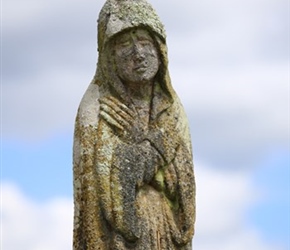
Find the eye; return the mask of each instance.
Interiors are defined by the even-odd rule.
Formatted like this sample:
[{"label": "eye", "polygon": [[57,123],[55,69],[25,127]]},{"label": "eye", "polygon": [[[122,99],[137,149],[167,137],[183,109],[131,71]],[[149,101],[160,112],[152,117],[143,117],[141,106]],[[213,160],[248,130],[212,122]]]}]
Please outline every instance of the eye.
[{"label": "eye", "polygon": [[126,34],[124,34],[118,37],[117,38],[115,42],[116,45],[121,47],[125,47],[130,46],[131,40],[131,39],[130,35]]},{"label": "eye", "polygon": [[117,41],[117,45],[123,47],[131,46],[130,45],[130,41],[128,40],[119,40],[121,41]]},{"label": "eye", "polygon": [[143,39],[138,39],[139,44],[144,45],[142,46],[147,46],[152,45],[152,41],[146,38],[141,38]]}]

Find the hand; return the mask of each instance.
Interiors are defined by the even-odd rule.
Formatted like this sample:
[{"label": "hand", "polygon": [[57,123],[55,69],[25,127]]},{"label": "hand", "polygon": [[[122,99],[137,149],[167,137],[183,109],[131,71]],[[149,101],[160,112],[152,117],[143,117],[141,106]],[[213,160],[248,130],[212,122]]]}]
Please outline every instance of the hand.
[{"label": "hand", "polygon": [[100,117],[104,119],[114,130],[116,132],[124,139],[131,141],[135,141],[140,137],[140,133],[138,127],[138,114],[119,101],[119,100],[111,96],[99,99],[100,105],[100,114],[99,112]]}]

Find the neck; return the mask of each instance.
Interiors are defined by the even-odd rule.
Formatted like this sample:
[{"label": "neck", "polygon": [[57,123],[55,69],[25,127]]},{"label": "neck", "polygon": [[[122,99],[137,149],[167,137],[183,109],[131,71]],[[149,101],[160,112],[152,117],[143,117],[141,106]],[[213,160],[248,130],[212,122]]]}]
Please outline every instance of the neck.
[{"label": "neck", "polygon": [[135,84],[137,83],[131,84],[127,84],[127,88],[128,92],[131,97],[131,98],[145,101],[147,100],[151,100],[152,91],[153,83],[154,82],[145,82],[147,83],[143,83]]}]

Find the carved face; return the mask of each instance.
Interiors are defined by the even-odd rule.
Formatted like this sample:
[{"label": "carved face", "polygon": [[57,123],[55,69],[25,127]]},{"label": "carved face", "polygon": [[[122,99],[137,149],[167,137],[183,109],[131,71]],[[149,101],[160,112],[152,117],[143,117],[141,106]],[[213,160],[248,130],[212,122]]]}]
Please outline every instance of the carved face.
[{"label": "carved face", "polygon": [[156,48],[153,40],[148,31],[144,29],[134,29],[119,35],[115,40],[115,61],[118,75],[125,83],[134,84],[142,84],[152,81],[158,71],[160,62],[157,49]]}]

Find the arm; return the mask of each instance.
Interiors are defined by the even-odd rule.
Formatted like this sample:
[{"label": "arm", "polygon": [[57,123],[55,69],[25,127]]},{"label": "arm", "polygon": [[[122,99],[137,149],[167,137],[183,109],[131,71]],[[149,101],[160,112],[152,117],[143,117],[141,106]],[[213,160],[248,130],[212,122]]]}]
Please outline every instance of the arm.
[{"label": "arm", "polygon": [[139,237],[135,204],[135,198],[137,190],[146,183],[150,182],[155,174],[159,165],[163,163],[159,153],[151,144],[148,140],[139,140],[141,135],[136,133],[136,126],[133,124],[139,120],[133,119],[134,113],[116,99],[110,97],[100,100],[100,119],[98,131],[99,136],[97,154],[97,168],[100,186],[101,202],[106,218],[115,230],[119,231],[128,241],[134,241]]}]

